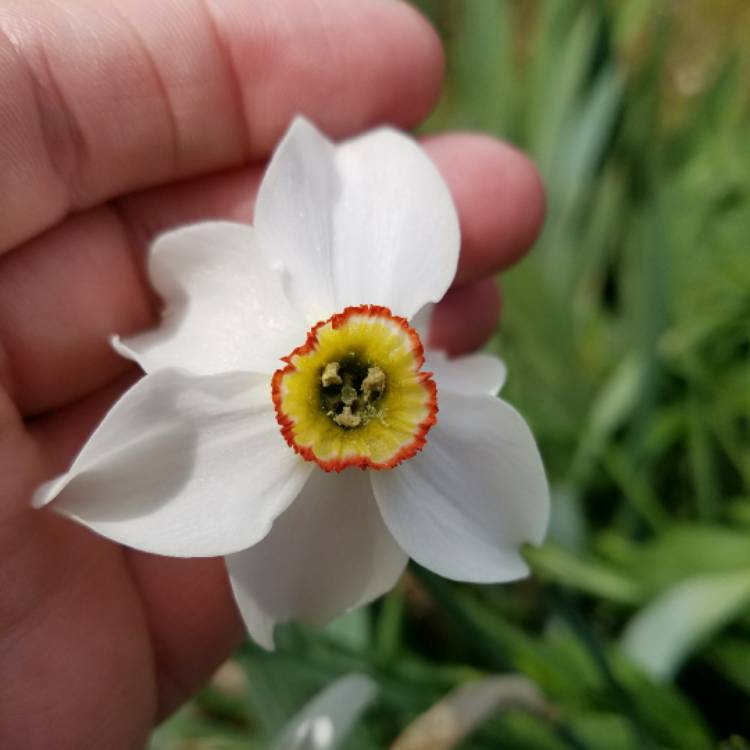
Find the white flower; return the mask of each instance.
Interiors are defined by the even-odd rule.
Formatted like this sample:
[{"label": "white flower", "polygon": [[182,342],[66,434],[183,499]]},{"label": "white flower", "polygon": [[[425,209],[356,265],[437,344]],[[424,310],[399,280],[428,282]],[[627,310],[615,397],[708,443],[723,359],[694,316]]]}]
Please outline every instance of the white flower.
[{"label": "white flower", "polygon": [[180,228],[158,237],[150,256],[149,277],[166,305],[159,327],[115,344],[120,353],[137,361],[147,374],[116,403],[65,474],[40,487],[33,500],[37,507],[54,501],[54,508],[116,542],[157,554],[192,557],[225,555],[233,590],[249,632],[261,645],[272,646],[274,624],[295,618],[319,622],[373,599],[394,586],[409,556],[442,576],[466,581],[495,582],[513,580],[529,572],[518,549],[525,542],[540,543],[548,522],[548,489],[536,444],[521,416],[495,395],[505,378],[502,362],[483,354],[453,360],[431,352],[424,367],[418,333],[405,322],[443,296],[454,278],[459,248],[458,222],[448,190],[428,157],[411,138],[384,128],[335,146],[303,119],[296,120],[276,151],[259,191],[253,226],[214,221]]}]

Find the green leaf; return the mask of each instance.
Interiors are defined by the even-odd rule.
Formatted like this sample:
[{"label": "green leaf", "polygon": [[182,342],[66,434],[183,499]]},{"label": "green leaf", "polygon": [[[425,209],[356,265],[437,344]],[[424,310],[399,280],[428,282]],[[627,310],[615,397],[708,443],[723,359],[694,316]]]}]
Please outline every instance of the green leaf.
[{"label": "green leaf", "polygon": [[750,570],[750,536],[747,532],[719,526],[703,524],[681,524],[673,526],[650,542],[632,547],[629,552],[631,559],[622,561],[629,575],[640,582],[651,592],[658,592],[682,580],[709,574]]},{"label": "green leaf", "polygon": [[750,639],[725,636],[717,640],[704,651],[704,656],[713,667],[719,671],[732,683],[750,696]]},{"label": "green leaf", "polygon": [[582,434],[571,472],[573,476],[587,475],[591,462],[601,455],[604,447],[616,429],[620,427],[630,415],[639,396],[643,373],[643,365],[641,359],[631,355],[620,364],[600,388],[594,400]]},{"label": "green leaf", "polygon": [[534,571],[546,579],[561,583],[593,595],[602,597],[608,600],[631,605],[640,603],[644,597],[644,591],[636,581],[621,574],[617,570],[590,558],[577,557],[558,547],[548,544],[540,548],[526,547],[525,555],[533,567]]}]

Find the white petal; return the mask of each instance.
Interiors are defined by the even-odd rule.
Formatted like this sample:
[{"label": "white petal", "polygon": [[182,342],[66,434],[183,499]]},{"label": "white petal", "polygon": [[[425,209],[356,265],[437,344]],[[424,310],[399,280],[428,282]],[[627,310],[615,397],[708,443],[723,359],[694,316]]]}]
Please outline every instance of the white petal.
[{"label": "white petal", "polygon": [[546,530],[549,511],[549,495],[543,467],[535,442],[525,422],[509,404],[489,396],[464,397],[449,393],[439,398],[438,422],[428,435],[428,443],[421,453],[392,470],[373,474],[374,491],[386,524],[404,550],[420,564],[448,578],[480,582],[499,582],[521,577],[529,571],[518,550],[524,542],[540,543]]},{"label": "white petal", "polygon": [[293,619],[321,623],[356,606],[366,603],[390,589],[403,571],[407,558],[384,525],[373,496],[368,474],[356,469],[348,469],[338,474],[324,472],[316,469],[295,502],[276,522],[267,537],[252,548],[226,558],[235,597],[249,633],[261,646],[273,648],[273,625]]},{"label": "white petal", "polygon": [[311,471],[311,465],[298,457],[284,442],[274,417],[268,376],[242,373],[197,377],[173,370],[162,370],[139,381],[115,405],[80,452],[68,473],[38,488],[33,501],[37,507],[54,501],[53,508],[111,539],[134,548],[165,555],[186,556],[212,556],[236,552],[264,538],[274,520],[299,493]]},{"label": "white petal", "polygon": [[215,221],[186,226],[161,235],[150,249],[149,272],[152,283],[165,304],[162,320],[156,329],[114,343],[122,355],[136,360],[147,373],[167,367],[180,367],[196,374],[211,374],[233,370],[272,372],[279,367],[278,359],[303,342],[308,326],[296,314],[287,301],[280,273],[271,269],[258,251],[255,232],[251,227],[235,223]]},{"label": "white petal", "polygon": [[438,391],[438,399],[444,393],[472,396],[488,394],[496,395],[504,384],[507,372],[504,362],[495,356],[479,353],[453,358],[447,357],[443,352],[436,350],[426,350],[424,370],[433,372]]},{"label": "white petal", "polygon": [[435,303],[428,303],[421,308],[409,321],[409,325],[417,332],[424,347],[427,349],[435,308]]},{"label": "white petal", "polygon": [[409,318],[428,301],[436,301],[443,296],[455,275],[460,241],[457,216],[448,189],[433,163],[413,139],[385,127],[335,147],[308,122],[298,117],[276,151],[262,183],[254,216],[263,252],[270,261],[278,261],[286,271],[286,287],[293,303],[311,325],[348,305],[375,304],[388,306],[395,313]]},{"label": "white petal", "polygon": [[336,312],[331,265],[333,249],[333,211],[341,193],[341,184],[334,165],[334,146],[303,118],[297,118],[277,148],[269,164],[259,190],[254,213],[254,224],[258,234],[260,246],[268,262],[283,268],[285,287],[293,305],[310,326]]},{"label": "white petal", "polygon": [[337,300],[340,307],[365,303],[385,305],[396,314],[410,318],[428,302],[436,302],[443,297],[454,278],[458,260],[460,237],[457,215],[448,189],[437,169],[421,147],[412,139],[396,131],[383,128],[344,143],[336,149],[336,164],[343,183],[342,197],[336,208],[334,230],[335,244],[334,271]]}]

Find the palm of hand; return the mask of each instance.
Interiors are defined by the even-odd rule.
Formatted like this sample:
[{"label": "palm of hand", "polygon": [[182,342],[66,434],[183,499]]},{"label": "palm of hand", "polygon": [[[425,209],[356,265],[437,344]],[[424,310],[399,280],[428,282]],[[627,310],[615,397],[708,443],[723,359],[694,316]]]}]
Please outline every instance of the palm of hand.
[{"label": "palm of hand", "polygon": [[[441,55],[433,33],[413,11],[399,3],[362,2],[354,14],[343,0],[322,6],[294,1],[255,4],[251,15],[242,0],[169,0],[155,10],[139,0],[113,2],[97,13],[83,0],[65,6],[8,4],[0,20],[0,80],[12,96],[0,103],[0,161],[7,179],[0,181],[0,366],[0,662],[0,744],[13,748],[140,747],[153,724],[200,684],[241,639],[241,629],[221,560],[176,560],[123,549],[52,513],[29,510],[29,497],[37,483],[64,467],[111,403],[139,374],[106,343],[111,332],[128,333],[154,323],[157,308],[143,279],[142,256],[155,232],[181,222],[219,217],[248,220],[262,167],[245,165],[263,160],[295,111],[303,111],[332,136],[345,136],[385,119],[407,128],[417,123],[433,103],[440,85]],[[433,341],[454,353],[472,350],[494,328],[498,308],[497,290],[489,274],[509,264],[528,247],[539,227],[543,202],[535,172],[520,154],[486,137],[457,135],[431,139],[426,145],[453,191],[464,235],[458,285],[436,311]]]}]

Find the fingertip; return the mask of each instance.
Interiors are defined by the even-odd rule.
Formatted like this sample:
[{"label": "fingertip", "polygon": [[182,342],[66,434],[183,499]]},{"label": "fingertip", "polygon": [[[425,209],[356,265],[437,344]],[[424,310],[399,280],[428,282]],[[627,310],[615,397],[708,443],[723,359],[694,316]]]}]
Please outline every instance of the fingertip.
[{"label": "fingertip", "polygon": [[545,221],[547,203],[544,185],[541,175],[535,164],[528,155],[512,147],[507,146],[514,154],[516,165],[515,179],[517,183],[517,192],[519,208],[519,212],[523,217],[523,223],[518,227],[519,233],[519,243],[530,249],[539,237]]},{"label": "fingertip", "polygon": [[[321,2],[290,0],[286,3],[260,2],[260,17],[269,16],[265,33],[261,23],[247,24],[248,6],[244,0],[226,0],[212,4],[228,45],[242,87],[245,118],[252,126],[249,156],[253,161],[267,157],[294,116],[303,113],[330,137],[338,140],[384,122],[408,129],[416,126],[437,103],[443,82],[444,58],[440,37],[425,17],[402,0],[328,0]],[[252,76],[255,70],[267,70],[265,77]]]},{"label": "fingertip", "polygon": [[[369,0],[352,5],[346,0],[338,0],[358,16],[357,23],[351,23],[351,29],[356,31],[351,40],[352,47],[359,50],[359,55],[351,54],[351,59],[360,59],[365,63],[361,74],[352,78],[354,86],[368,85],[369,96],[361,98],[362,105],[369,110],[359,114],[347,129],[339,131],[337,122],[326,132],[333,136],[346,135],[378,122],[389,123],[405,128],[415,127],[431,112],[439,100],[445,76],[445,57],[442,42],[437,32],[429,21],[420,11],[404,0]],[[362,51],[371,48],[374,52],[365,56]],[[381,54],[374,54],[376,48]]]},{"label": "fingertip", "polygon": [[541,178],[535,166],[527,156],[512,146],[489,136],[471,133],[457,133],[428,139],[425,145],[448,183],[458,210],[462,235],[462,254],[456,282],[462,285],[496,272],[518,261],[534,243],[542,227],[545,213],[545,197]]}]

